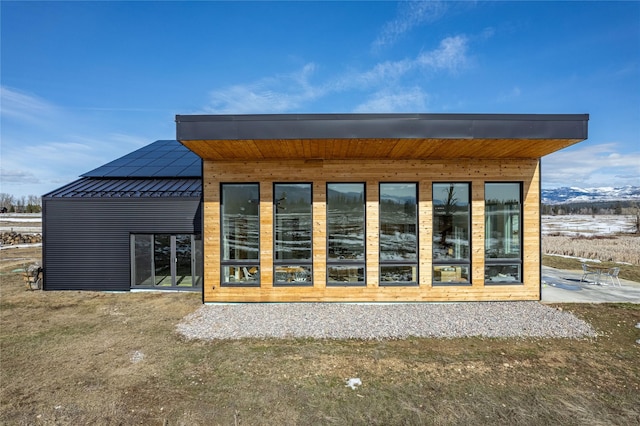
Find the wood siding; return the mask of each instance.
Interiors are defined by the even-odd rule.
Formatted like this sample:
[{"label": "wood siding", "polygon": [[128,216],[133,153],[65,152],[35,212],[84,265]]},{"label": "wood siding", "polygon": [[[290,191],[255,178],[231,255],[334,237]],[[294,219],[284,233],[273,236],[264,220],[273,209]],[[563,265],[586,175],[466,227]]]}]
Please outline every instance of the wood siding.
[{"label": "wood siding", "polygon": [[311,140],[183,140],[182,143],[205,160],[222,161],[322,159],[327,160],[356,159],[382,159],[405,160],[416,159],[420,160],[473,158],[496,159],[528,158],[536,159],[579,142],[581,139],[521,139],[515,140],[493,139],[333,139]]},{"label": "wood siding", "polygon": [[[449,301],[540,300],[540,272],[539,159],[484,160],[480,159],[436,160],[320,160],[204,161],[204,302],[377,301]],[[277,182],[313,182],[313,287],[273,287],[273,184]],[[326,286],[326,182],[366,182],[366,286],[357,287]],[[220,254],[220,183],[241,183],[260,182],[260,287],[221,287]],[[419,260],[419,286],[379,286],[379,234],[378,192],[380,182],[418,182]],[[433,182],[469,182],[471,186],[471,285],[432,285],[432,186]],[[521,284],[484,285],[484,186],[485,182],[521,182],[523,194],[522,242],[523,264]]]}]

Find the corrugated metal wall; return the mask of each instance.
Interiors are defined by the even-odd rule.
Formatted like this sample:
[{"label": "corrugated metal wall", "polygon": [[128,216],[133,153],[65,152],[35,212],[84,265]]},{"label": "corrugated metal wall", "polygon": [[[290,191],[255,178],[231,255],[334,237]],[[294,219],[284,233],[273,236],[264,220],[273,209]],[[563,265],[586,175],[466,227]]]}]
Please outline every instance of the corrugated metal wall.
[{"label": "corrugated metal wall", "polygon": [[75,198],[44,198],[43,203],[43,250],[44,290],[130,290],[130,233],[201,233],[201,222],[200,199],[192,198],[131,198],[125,199],[103,198],[99,199]]}]

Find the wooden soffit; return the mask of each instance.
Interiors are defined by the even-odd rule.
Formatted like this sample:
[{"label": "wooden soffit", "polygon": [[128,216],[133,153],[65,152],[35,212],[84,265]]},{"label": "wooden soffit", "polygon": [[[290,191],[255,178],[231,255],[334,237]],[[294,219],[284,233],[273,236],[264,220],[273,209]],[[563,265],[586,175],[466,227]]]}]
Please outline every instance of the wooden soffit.
[{"label": "wooden soffit", "polygon": [[346,140],[218,140],[181,141],[185,146],[205,160],[219,161],[250,160],[307,159],[339,160],[350,159],[439,159],[466,158],[539,158],[551,153],[579,142],[580,140],[427,140],[385,140],[375,139],[369,140],[350,139]]}]

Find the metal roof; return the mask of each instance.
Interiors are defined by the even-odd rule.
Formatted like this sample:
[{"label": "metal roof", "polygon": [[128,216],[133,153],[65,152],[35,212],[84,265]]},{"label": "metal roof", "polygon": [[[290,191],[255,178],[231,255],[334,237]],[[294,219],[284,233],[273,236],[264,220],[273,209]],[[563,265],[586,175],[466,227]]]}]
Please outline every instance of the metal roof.
[{"label": "metal roof", "polygon": [[196,140],[280,140],[303,139],[578,139],[582,140],[587,138],[588,114],[266,114],[262,115],[176,115],[177,131],[177,139],[181,141]]},{"label": "metal roof", "polygon": [[176,140],[159,140],[106,164],[81,175],[85,177],[116,178],[125,178],[129,177],[146,178],[152,177],[157,178],[202,177],[202,163],[199,157]]},{"label": "metal roof", "polygon": [[43,198],[148,198],[171,197],[191,197],[200,198],[202,193],[202,183],[201,178],[162,178],[156,179],[152,178],[142,179],[118,178],[98,178],[84,177],[44,195]]}]

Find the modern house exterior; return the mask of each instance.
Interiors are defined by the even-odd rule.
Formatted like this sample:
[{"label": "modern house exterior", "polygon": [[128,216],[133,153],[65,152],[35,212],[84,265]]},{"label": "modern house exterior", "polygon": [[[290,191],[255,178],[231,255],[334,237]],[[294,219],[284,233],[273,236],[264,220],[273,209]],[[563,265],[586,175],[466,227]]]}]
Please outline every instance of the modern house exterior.
[{"label": "modern house exterior", "polygon": [[204,274],[203,297],[205,302],[395,301],[539,300],[541,279],[540,206],[540,157],[587,139],[588,115],[474,114],[297,114],[293,115],[177,115],[177,140],[203,159],[203,226]]},{"label": "modern house exterior", "polygon": [[282,114],[274,115],[176,115],[177,141],[159,141],[88,173],[81,179],[43,196],[44,288],[111,290],[150,289],[188,289],[202,291],[204,302],[282,302],[333,301],[356,302],[518,300],[539,300],[541,279],[540,184],[540,158],[586,139],[589,117],[585,114]]},{"label": "modern house exterior", "polygon": [[82,175],[80,179],[53,191],[43,196],[43,262],[45,290],[95,290],[128,291],[132,289],[163,289],[202,290],[201,159],[174,140],[160,140]]}]

